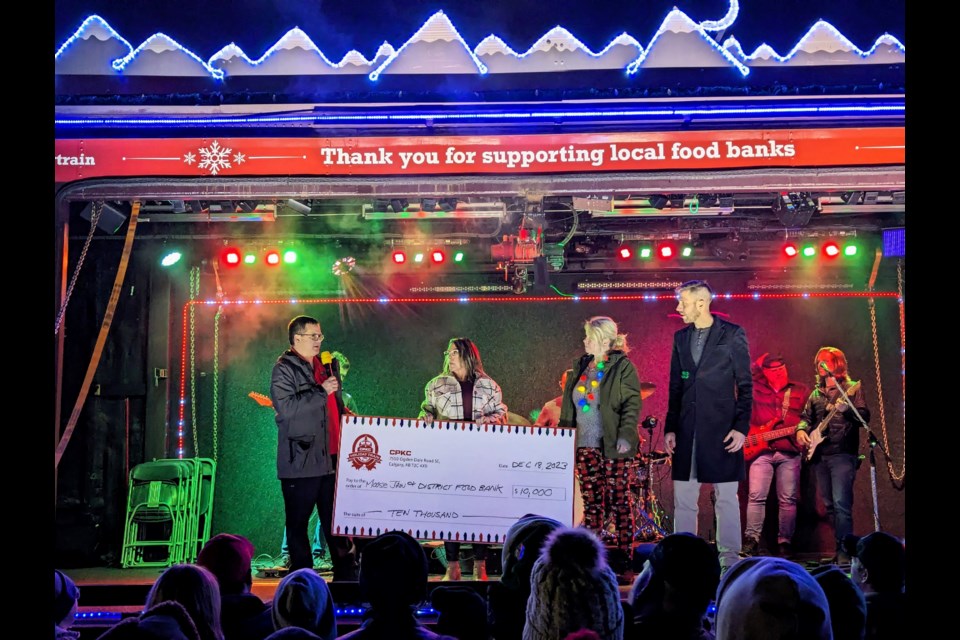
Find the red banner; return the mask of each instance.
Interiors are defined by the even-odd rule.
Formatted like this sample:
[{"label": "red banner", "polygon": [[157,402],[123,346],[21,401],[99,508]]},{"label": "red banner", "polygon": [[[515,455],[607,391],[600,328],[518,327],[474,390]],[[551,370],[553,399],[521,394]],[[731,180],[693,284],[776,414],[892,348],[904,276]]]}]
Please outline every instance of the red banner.
[{"label": "red banner", "polygon": [[905,131],[903,127],[869,128],[734,130],[682,132],[590,133],[547,135],[426,136],[334,138],[243,138],[57,139],[55,161],[56,181],[62,183],[93,177],[172,176],[194,177],[277,176],[306,175],[328,176],[553,173],[723,169],[769,167],[808,167],[894,165],[905,163]]}]

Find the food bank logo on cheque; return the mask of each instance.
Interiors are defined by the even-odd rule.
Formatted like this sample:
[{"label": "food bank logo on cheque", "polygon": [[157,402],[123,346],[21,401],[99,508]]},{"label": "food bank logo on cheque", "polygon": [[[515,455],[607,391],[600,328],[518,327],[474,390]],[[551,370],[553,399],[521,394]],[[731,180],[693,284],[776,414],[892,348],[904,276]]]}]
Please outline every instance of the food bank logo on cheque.
[{"label": "food bank logo on cheque", "polygon": [[348,460],[356,470],[364,467],[369,470],[373,470],[381,461],[381,457],[378,452],[379,446],[376,439],[372,436],[368,434],[362,434],[356,438],[352,446],[351,452],[348,456]]}]

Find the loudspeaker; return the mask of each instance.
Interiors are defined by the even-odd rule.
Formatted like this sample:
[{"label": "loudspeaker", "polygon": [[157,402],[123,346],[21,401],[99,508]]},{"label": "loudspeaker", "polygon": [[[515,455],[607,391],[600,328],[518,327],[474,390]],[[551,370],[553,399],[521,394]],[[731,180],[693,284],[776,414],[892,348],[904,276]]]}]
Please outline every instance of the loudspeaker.
[{"label": "loudspeaker", "polygon": [[[109,203],[104,203],[97,223],[97,228],[109,234],[114,234],[123,225],[127,218],[126,215]],[[80,217],[89,222],[92,217],[94,202],[89,202],[80,213]]]},{"label": "loudspeaker", "polygon": [[550,286],[550,282],[549,267],[545,256],[536,256],[533,261],[534,275],[533,292],[539,294],[545,294],[549,292]]}]

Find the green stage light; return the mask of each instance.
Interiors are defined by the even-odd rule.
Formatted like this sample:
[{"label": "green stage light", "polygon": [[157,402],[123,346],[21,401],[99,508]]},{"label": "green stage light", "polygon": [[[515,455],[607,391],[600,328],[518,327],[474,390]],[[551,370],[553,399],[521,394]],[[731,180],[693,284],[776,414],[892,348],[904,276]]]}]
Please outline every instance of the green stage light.
[{"label": "green stage light", "polygon": [[462,252],[456,252],[454,256],[454,262],[459,263],[463,261],[464,257],[464,253]]},{"label": "green stage light", "polygon": [[257,258],[256,254],[252,253],[246,253],[243,260],[245,264],[249,265],[253,265],[257,262]]},{"label": "green stage light", "polygon": [[297,259],[297,255],[296,251],[292,250],[286,250],[283,254],[283,262],[287,264],[292,264],[296,263]]},{"label": "green stage light", "polygon": [[803,257],[812,257],[816,255],[816,249],[813,245],[808,245],[803,247],[802,252]]},{"label": "green stage light", "polygon": [[424,254],[421,252],[416,252],[414,256],[414,262],[417,263],[422,263],[424,260]]},{"label": "green stage light", "polygon": [[852,244],[847,244],[844,249],[844,255],[850,257],[857,255],[858,249],[856,245]]},{"label": "green stage light", "polygon": [[681,250],[681,256],[685,258],[690,258],[693,254],[693,247],[689,246],[683,246]]},{"label": "green stage light", "polygon": [[650,259],[652,256],[652,249],[646,246],[639,249],[639,257],[642,259]]},{"label": "green stage light", "polygon": [[178,251],[171,251],[163,256],[161,260],[161,265],[164,267],[169,267],[179,262],[182,257],[182,253]]}]

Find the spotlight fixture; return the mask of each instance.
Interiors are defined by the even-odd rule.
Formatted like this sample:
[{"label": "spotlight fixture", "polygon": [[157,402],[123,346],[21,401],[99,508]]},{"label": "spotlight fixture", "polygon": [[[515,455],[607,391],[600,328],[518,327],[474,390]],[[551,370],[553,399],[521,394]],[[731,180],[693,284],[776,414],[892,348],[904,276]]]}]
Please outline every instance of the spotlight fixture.
[{"label": "spotlight fixture", "polygon": [[528,272],[526,268],[516,268],[513,276],[511,279],[511,285],[513,292],[518,295],[525,293],[527,289],[528,281],[527,283]]},{"label": "spotlight fixture", "polygon": [[160,262],[161,266],[166,267],[172,266],[180,261],[182,257],[182,252],[175,250],[167,252],[162,258]]},{"label": "spotlight fixture", "polygon": [[399,213],[405,210],[409,204],[408,200],[404,199],[398,199],[396,198],[389,201],[389,208],[395,213]]},{"label": "spotlight fixture", "polygon": [[294,199],[287,199],[285,203],[286,207],[302,215],[306,216],[311,213],[311,208],[310,206],[299,201]]},{"label": "spotlight fixture", "polygon": [[802,227],[808,224],[812,216],[817,211],[818,206],[809,193],[797,192],[784,192],[779,195],[772,205],[772,209],[781,224],[787,227]]},{"label": "spotlight fixture", "polygon": [[348,256],[337,260],[333,263],[332,270],[333,274],[341,277],[354,269],[356,265],[356,259],[350,256]]},{"label": "spotlight fixture", "polygon": [[651,207],[659,210],[664,208],[668,202],[668,198],[664,195],[655,194],[648,197],[648,201]]}]

